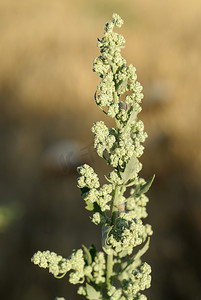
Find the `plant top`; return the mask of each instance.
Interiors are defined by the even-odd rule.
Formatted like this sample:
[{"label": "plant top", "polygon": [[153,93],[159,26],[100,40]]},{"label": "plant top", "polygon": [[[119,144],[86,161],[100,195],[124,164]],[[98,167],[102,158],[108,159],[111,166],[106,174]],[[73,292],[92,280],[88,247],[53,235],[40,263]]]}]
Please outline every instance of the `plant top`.
[{"label": "plant top", "polygon": [[[144,300],[148,298],[140,292],[151,286],[151,267],[145,262],[141,262],[141,257],[147,250],[149,246],[149,237],[152,233],[151,226],[143,223],[143,219],[147,217],[146,206],[148,199],[145,194],[149,189],[153,181],[154,176],[147,182],[138,175],[143,166],[138,159],[143,153],[144,148],[142,144],[147,137],[143,122],[137,118],[141,110],[140,104],[143,98],[142,87],[137,80],[136,70],[133,65],[126,65],[126,61],[121,55],[121,50],[125,45],[125,40],[123,36],[113,31],[115,26],[121,28],[123,21],[117,14],[113,14],[112,20],[106,23],[103,39],[98,39],[98,46],[100,50],[100,56],[94,59],[93,70],[102,79],[95,93],[95,100],[100,109],[107,115],[115,120],[115,128],[109,128],[101,121],[95,122],[91,128],[94,135],[94,146],[99,156],[103,158],[108,165],[112,167],[111,172],[105,177],[107,182],[100,187],[99,178],[91,166],[84,164],[78,168],[79,177],[77,182],[86,205],[86,209],[92,213],[91,221],[102,228],[102,251],[97,251],[93,244],[88,248],[84,245],[82,249],[74,250],[68,259],[49,251],[37,252],[31,261],[43,268],[47,268],[57,278],[62,278],[69,271],[69,282],[73,284],[80,284],[78,294],[84,295],[87,299],[96,300],[106,299],[117,300]],[[129,190],[129,197],[124,196],[127,189]]]}]

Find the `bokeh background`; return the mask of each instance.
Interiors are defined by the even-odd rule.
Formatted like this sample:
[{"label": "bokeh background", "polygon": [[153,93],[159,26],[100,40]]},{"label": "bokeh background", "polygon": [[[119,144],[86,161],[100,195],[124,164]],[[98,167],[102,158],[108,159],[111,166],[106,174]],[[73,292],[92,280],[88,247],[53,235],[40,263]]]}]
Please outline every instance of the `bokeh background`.
[{"label": "bokeh background", "polygon": [[[61,0],[18,0],[0,0],[0,199],[0,300],[50,300],[63,295],[67,300],[82,299],[76,295],[77,286],[69,286],[66,276],[61,280],[54,279],[48,272],[31,264],[30,259],[35,251],[48,249],[67,257],[83,243],[88,247],[93,241],[100,248],[100,229],[91,223],[76,185],[76,166],[85,161],[103,176],[109,170],[95,154],[92,147],[93,137],[90,129],[93,121],[105,119],[92,99],[99,79],[92,71],[92,60],[100,54],[96,45],[98,37],[102,37],[105,22],[110,19],[113,12],[119,13],[126,22],[121,31],[127,42],[122,55],[137,68],[138,79],[144,87],[143,111],[140,116],[144,123],[149,136],[145,144],[146,149],[142,159],[144,167],[140,175],[148,180],[155,172],[156,178],[152,188],[149,192],[150,202],[148,206],[149,216],[148,221],[153,225],[154,233],[150,248],[145,258],[152,265],[153,271],[152,287],[147,293],[149,299],[160,300],[201,300],[201,149],[200,118],[201,108],[201,62],[200,58],[201,48],[201,2],[197,0],[190,1],[172,0],[139,1],[119,0],[79,0],[75,1]],[[105,121],[111,126],[110,119]]]}]

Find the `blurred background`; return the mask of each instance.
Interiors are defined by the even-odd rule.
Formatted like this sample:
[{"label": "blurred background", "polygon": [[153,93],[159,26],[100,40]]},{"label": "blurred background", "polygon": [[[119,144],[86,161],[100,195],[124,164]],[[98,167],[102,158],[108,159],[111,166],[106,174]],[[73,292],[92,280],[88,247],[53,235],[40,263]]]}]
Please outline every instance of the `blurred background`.
[{"label": "blurred background", "polygon": [[69,300],[83,299],[75,294],[78,287],[68,284],[67,276],[60,280],[55,279],[45,270],[40,269],[30,262],[33,253],[39,250],[52,250],[68,258],[72,249],[78,249],[82,243],[88,246],[94,241],[100,250],[100,229],[91,223],[76,185],[76,166],[84,162],[90,164],[103,178],[103,174],[107,174],[108,169],[93,151],[92,122],[104,119],[107,124],[112,126],[111,121],[105,118],[94,102],[93,97],[99,78],[92,71],[92,63],[94,58],[99,55],[99,50],[96,46],[98,37],[102,37],[105,22],[110,19],[113,12],[117,12],[126,21],[120,32],[127,41],[123,54],[129,64],[132,63],[137,69],[138,78],[144,87],[143,111],[140,116],[144,123],[149,136],[145,144],[145,151],[141,160],[144,166],[140,176],[147,179],[156,173],[156,178],[148,195],[150,199],[148,222],[153,225],[154,232],[150,249],[144,259],[151,264],[153,271],[152,288],[146,293],[150,299],[159,300],[201,300],[201,148],[200,119],[201,107],[200,95],[201,65],[200,54],[201,4],[199,0],[188,1],[174,0],[137,1],[123,0],[79,0],[75,1],[61,0],[32,0],[26,1],[0,0],[0,159],[0,300],[52,300],[57,296],[62,296]]}]

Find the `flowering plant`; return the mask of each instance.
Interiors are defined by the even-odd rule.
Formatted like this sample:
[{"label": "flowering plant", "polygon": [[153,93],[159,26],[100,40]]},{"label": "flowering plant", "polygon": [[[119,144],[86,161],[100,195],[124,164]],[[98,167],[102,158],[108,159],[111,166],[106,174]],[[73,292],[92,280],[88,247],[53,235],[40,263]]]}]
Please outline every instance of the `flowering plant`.
[{"label": "flowering plant", "polygon": [[[145,141],[147,135],[144,131],[143,122],[136,117],[141,110],[140,104],[143,98],[142,87],[137,80],[136,69],[131,65],[126,66],[126,61],[121,55],[121,50],[124,46],[125,38],[112,30],[116,27],[122,27],[123,21],[117,14],[113,14],[112,20],[106,23],[104,36],[98,43],[101,55],[94,60],[93,69],[101,79],[95,94],[95,101],[102,111],[115,120],[116,127],[109,129],[102,121],[94,122],[92,129],[94,136],[94,147],[98,153],[113,170],[105,177],[107,182],[101,187],[98,176],[88,164],[78,167],[79,178],[78,183],[82,197],[86,204],[86,209],[93,214],[91,218],[92,222],[102,228],[102,251],[98,252],[94,245],[74,251],[67,259],[51,251],[37,252],[32,258],[32,262],[42,268],[46,268],[57,278],[61,278],[69,272],[69,282],[73,284],[80,284],[77,294],[84,295],[87,299],[96,300],[106,299],[117,300],[144,300],[148,298],[140,292],[150,287],[151,279],[151,268],[146,262],[142,263],[141,258],[149,246],[149,237],[152,233],[151,226],[143,223],[142,219],[147,217],[146,206],[148,199],[145,195],[153,182],[154,176],[147,182],[138,176],[142,166],[138,159],[143,153],[144,147],[140,144]],[[125,196],[126,189],[129,189],[129,197]],[[142,245],[138,252],[134,247]]]}]

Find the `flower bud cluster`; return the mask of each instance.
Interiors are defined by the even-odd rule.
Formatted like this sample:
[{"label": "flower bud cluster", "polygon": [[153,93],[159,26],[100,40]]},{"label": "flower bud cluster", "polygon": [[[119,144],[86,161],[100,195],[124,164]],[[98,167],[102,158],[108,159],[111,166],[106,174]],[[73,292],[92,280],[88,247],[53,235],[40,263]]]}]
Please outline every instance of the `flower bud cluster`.
[{"label": "flower bud cluster", "polygon": [[32,258],[32,262],[40,267],[45,269],[48,268],[50,273],[52,273],[55,277],[59,275],[64,274],[70,270],[71,269],[71,265],[69,260],[65,259],[61,256],[56,254],[56,253],[48,251],[42,251],[44,252],[39,251],[38,252],[34,254]]},{"label": "flower bud cluster", "polygon": [[[144,147],[140,144],[146,140],[147,135],[144,131],[144,126],[143,122],[139,120],[133,125],[132,123],[124,128],[119,130],[119,134],[114,128],[108,129],[103,121],[95,122],[92,128],[92,132],[94,133],[94,146],[96,150],[98,155],[105,158],[108,164],[114,168],[120,167],[119,168],[123,169],[126,164],[135,152],[136,157],[140,157],[143,153]],[[132,129],[132,135],[131,132],[131,127]]]},{"label": "flower bud cluster", "polygon": [[81,176],[78,179],[78,187],[81,188],[87,187],[92,189],[93,188],[98,188],[100,185],[99,181],[98,176],[94,171],[93,168],[86,164],[85,164],[80,167],[78,167],[78,171]]},{"label": "flower bud cluster", "polygon": [[110,205],[107,204],[112,200],[111,191],[112,193],[112,185],[110,184],[104,184],[99,190],[94,188],[83,194],[82,196],[87,205],[89,205],[95,203],[99,206],[101,211],[103,212],[110,209]]},{"label": "flower bud cluster", "polygon": [[145,241],[148,236],[152,234],[152,230],[150,225],[143,225],[142,221],[139,219],[135,219],[127,213],[123,212],[122,214],[121,212],[119,217],[116,221],[116,226],[112,228],[112,229],[109,234],[106,241],[106,245],[110,248],[112,248],[115,255],[119,255],[121,257],[132,254],[133,250],[133,248],[141,244]]},{"label": "flower bud cluster", "polygon": [[140,297],[140,293],[139,292],[146,289],[150,287],[151,283],[151,274],[150,276],[151,271],[151,267],[146,263],[142,263],[138,269],[133,270],[130,272],[126,274],[126,276],[127,278],[122,280],[122,285],[123,291],[124,289],[129,297],[137,295],[138,298],[137,299]]},{"label": "flower bud cluster", "polygon": [[[110,209],[110,207],[109,203],[112,199],[111,192],[112,194],[113,189],[112,184],[105,184],[101,187],[98,189],[100,185],[97,174],[94,172],[93,168],[85,164],[85,165],[78,167],[78,171],[82,176],[78,178],[78,187],[82,189],[86,188],[86,191],[82,193],[82,197],[84,200],[88,208],[88,210],[93,210],[94,205],[98,206],[100,211],[104,212]],[[93,222],[96,224],[100,224],[103,220],[107,220],[100,213],[96,213],[93,218]]]},{"label": "flower bud cluster", "polygon": [[135,150],[135,147],[132,139],[130,135],[130,128],[126,129],[128,130],[120,131],[120,132],[118,140],[118,144],[116,144],[116,146],[109,157],[109,163],[112,167],[116,168],[118,167],[122,169],[123,169],[125,165],[133,155]]},{"label": "flower bud cluster", "polygon": [[[98,252],[94,260],[90,266],[89,264],[86,268],[85,266],[85,273],[89,280],[94,283],[98,285],[105,283],[105,274],[106,264],[105,257],[103,252]],[[80,286],[78,290],[78,294],[85,296],[87,295],[87,291],[86,287],[82,286]]]},{"label": "flower bud cluster", "polygon": [[105,270],[106,264],[105,257],[103,252],[98,252],[96,257],[95,258],[95,259],[91,266],[91,275],[92,273],[91,281],[92,279],[95,283],[96,284],[101,284],[105,282]]},{"label": "flower bud cluster", "polygon": [[66,274],[70,270],[74,271],[70,273],[69,281],[74,284],[82,282],[84,278],[84,269],[85,263],[83,255],[83,251],[80,249],[78,250],[73,252],[70,258],[66,259],[61,256],[56,254],[56,253],[48,251],[42,251],[44,252],[39,251],[35,253],[32,259],[32,262],[42,268],[48,268],[50,273],[52,273],[55,277],[59,277]]},{"label": "flower bud cluster", "polygon": [[[93,64],[93,71],[97,73],[100,77],[101,76],[106,73],[107,73],[110,67],[110,66],[107,61],[107,60],[102,57],[103,56],[98,56],[100,57],[95,58]],[[99,85],[100,90],[101,89],[101,85]],[[104,104],[101,106],[105,106]]]},{"label": "flower bud cluster", "polygon": [[[98,86],[95,96],[96,102],[106,114],[116,119],[118,130],[107,128],[103,121],[94,123],[92,130],[94,134],[94,146],[99,156],[104,157],[110,166],[123,170],[125,166],[134,154],[138,157],[142,155],[144,148],[141,144],[145,141],[147,135],[144,131],[144,126],[142,121],[137,121],[137,115],[141,110],[139,104],[143,98],[142,87],[137,80],[136,70],[132,65],[126,66],[126,62],[124,59],[120,59],[121,55],[120,52],[125,43],[123,37],[113,31],[115,25],[121,26],[123,22],[119,16],[114,13],[112,21],[106,23],[105,34],[103,38],[99,40],[98,45],[101,49],[101,56],[95,59],[93,70],[102,78],[101,82]],[[131,92],[122,99],[123,95],[125,92]],[[118,63],[115,61],[118,55]],[[105,157],[104,152],[108,152]]]},{"label": "flower bud cluster", "polygon": [[[106,107],[106,106],[110,108],[110,107],[113,103],[113,94],[115,90],[115,86],[114,84],[113,77],[112,73],[106,73],[103,77],[103,78],[100,84],[98,85],[96,95],[95,94],[96,103],[101,107]],[[95,71],[98,68],[94,68]],[[98,69],[99,73],[101,70]],[[99,59],[100,60],[98,57],[97,60]],[[117,107],[118,109],[118,106]]]},{"label": "flower bud cluster", "polygon": [[114,169],[114,170],[108,173],[108,178],[107,176],[108,181],[109,181],[115,185],[115,184],[119,185],[123,184],[123,181],[121,177],[116,169]]},{"label": "flower bud cluster", "polygon": [[[135,189],[131,189],[130,194],[130,195],[127,199],[126,204],[126,208],[128,211],[128,215],[133,218],[138,219],[146,218],[147,216],[146,206],[149,200],[147,196],[145,194],[141,194],[137,195],[136,196]],[[145,183],[145,180],[143,179],[139,179],[135,182],[139,184]]]},{"label": "flower bud cluster", "polygon": [[100,47],[103,58],[107,59],[107,61],[111,62],[117,65],[121,65],[125,60],[119,55],[120,53],[120,49],[124,47],[125,43],[125,40],[123,36],[119,34],[113,32],[114,26],[121,27],[123,23],[123,21],[117,14],[113,14],[113,20],[106,23],[105,28],[105,32],[104,36],[102,40],[98,40],[98,47]]},{"label": "flower bud cluster", "polygon": [[115,142],[116,142],[115,131],[114,129],[109,130],[107,126],[105,125],[103,121],[99,121],[94,123],[92,129],[93,134],[94,132],[94,146],[97,152],[100,157],[103,157],[104,153],[104,151],[110,152]]},{"label": "flower bud cluster", "polygon": [[69,280],[72,284],[83,283],[85,276],[91,279],[96,284],[105,283],[105,265],[106,265],[104,253],[102,252],[98,252],[95,257],[91,265],[87,265],[84,258],[83,249],[78,250],[73,252],[70,257],[66,259],[59,255],[53,252],[47,251],[42,251],[44,252],[38,251],[32,258],[32,262],[40,267],[45,269],[48,268],[50,273],[52,273],[54,277],[59,278],[63,277],[67,272],[71,271],[69,276]]},{"label": "flower bud cluster", "polygon": [[147,298],[146,296],[141,294],[140,291],[144,290],[150,287],[151,283],[151,277],[150,275],[151,271],[151,267],[146,263],[142,263],[139,268],[130,272],[131,273],[125,273],[127,277],[122,279],[122,287],[117,289],[116,287],[112,286],[108,294],[110,296],[110,300],[121,300],[125,299],[132,300],[146,300]]}]

